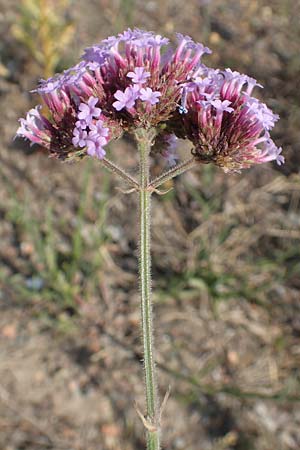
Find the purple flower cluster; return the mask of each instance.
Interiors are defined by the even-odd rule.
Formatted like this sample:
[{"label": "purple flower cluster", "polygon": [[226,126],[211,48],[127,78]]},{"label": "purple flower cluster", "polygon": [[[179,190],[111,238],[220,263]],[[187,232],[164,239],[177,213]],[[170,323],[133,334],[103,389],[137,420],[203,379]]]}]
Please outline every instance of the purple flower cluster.
[{"label": "purple flower cluster", "polygon": [[[86,49],[82,59],[88,64],[92,64],[95,69],[95,76],[104,89],[106,102],[114,108],[117,112],[122,114],[122,121],[123,127],[130,129],[133,122],[136,127],[140,124],[155,125],[160,122],[168,120],[176,108],[181,95],[181,88],[180,84],[194,76],[201,66],[201,56],[205,53],[210,53],[209,49],[200,44],[194,43],[190,37],[177,34],[178,46],[173,50],[169,44],[169,40],[151,32],[147,32],[137,29],[133,30],[129,29],[123,33],[107,38],[98,45]],[[166,51],[162,51],[165,46],[170,46]]]},{"label": "purple flower cluster", "polygon": [[278,118],[267,106],[252,95],[253,88],[261,86],[252,78],[227,69],[223,71],[208,68],[201,61],[201,57],[212,52],[200,43],[196,43],[188,36],[176,34],[177,44],[174,48],[165,37],[137,29],[129,30],[106,39],[99,44],[86,49],[79,64],[47,80],[42,79],[36,91],[41,97],[49,112],[44,115],[39,107],[29,111],[25,119],[21,119],[17,134],[49,149],[51,155],[64,159],[87,154],[102,159],[105,154],[104,146],[112,139],[119,138],[124,131],[131,132],[140,127],[157,128],[156,141],[161,144],[160,153],[172,164],[176,163],[175,138],[188,138],[194,145],[193,154],[199,162],[212,162],[227,171],[237,171],[253,164],[274,160],[281,165],[284,161],[283,156],[270,137],[270,132]]},{"label": "purple flower cluster", "polygon": [[280,165],[284,162],[284,158],[281,154],[281,148],[277,148],[270,137],[269,130],[273,127],[279,116],[275,114],[263,103],[251,95],[253,89],[257,84],[254,79],[228,69],[224,71],[203,68],[202,73],[198,74],[197,78],[185,85],[186,94],[186,114],[182,116],[184,134],[193,142],[195,147],[193,153],[200,162],[212,162],[220,166],[226,171],[238,171],[256,164],[274,160]]}]

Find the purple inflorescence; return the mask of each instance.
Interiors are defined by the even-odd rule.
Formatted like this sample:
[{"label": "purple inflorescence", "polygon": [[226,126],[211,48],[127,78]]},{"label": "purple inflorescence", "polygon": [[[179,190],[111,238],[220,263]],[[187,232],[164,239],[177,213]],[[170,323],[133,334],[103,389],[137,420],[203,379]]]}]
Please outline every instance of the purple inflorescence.
[{"label": "purple inflorescence", "polygon": [[223,168],[225,172],[241,170],[252,165],[274,160],[280,165],[284,162],[284,157],[271,139],[269,132],[279,117],[270,110],[266,105],[250,95],[253,87],[257,85],[256,80],[229,69],[223,71],[211,69],[203,69],[202,74],[198,74],[197,78],[187,84],[187,96],[186,100],[187,114],[182,117],[186,137],[193,142],[195,147],[193,153],[198,160],[204,162],[212,162]]},{"label": "purple inflorescence", "polygon": [[29,111],[25,119],[21,119],[17,134],[49,149],[51,155],[64,159],[87,154],[102,159],[105,154],[104,146],[112,139],[119,138],[124,131],[131,132],[140,127],[156,128],[156,142],[162,147],[158,151],[156,143],[153,152],[159,151],[172,166],[178,160],[175,151],[177,138],[188,138],[194,145],[192,152],[199,162],[212,162],[227,171],[237,171],[255,164],[275,160],[280,166],[284,161],[280,148],[276,147],[269,134],[278,118],[267,106],[252,95],[253,89],[261,86],[255,79],[229,69],[221,70],[208,68],[201,61],[202,55],[212,53],[204,44],[194,42],[191,37],[177,34],[177,43],[174,48],[166,38],[147,31],[129,29],[115,36],[110,36],[99,44],[86,49],[80,63],[47,80],[41,80],[35,92],[41,96],[47,112],[38,107]]}]

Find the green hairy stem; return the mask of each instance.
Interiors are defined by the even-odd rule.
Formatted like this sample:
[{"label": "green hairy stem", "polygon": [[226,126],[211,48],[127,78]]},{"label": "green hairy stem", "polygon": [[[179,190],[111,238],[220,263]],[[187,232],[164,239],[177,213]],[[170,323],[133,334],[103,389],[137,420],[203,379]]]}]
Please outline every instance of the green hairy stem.
[{"label": "green hairy stem", "polygon": [[144,424],[146,428],[147,438],[147,446],[148,450],[160,450],[158,417],[159,417],[154,356],[153,347],[153,324],[152,311],[151,288],[151,282],[150,229],[151,217],[150,213],[151,201],[151,191],[148,187],[149,183],[149,156],[151,145],[151,138],[150,133],[145,130],[137,130],[136,137],[140,158],[140,188],[139,192],[140,218],[139,267],[140,281],[141,303],[142,337],[143,342],[144,362],[146,393],[146,402],[147,412]]}]

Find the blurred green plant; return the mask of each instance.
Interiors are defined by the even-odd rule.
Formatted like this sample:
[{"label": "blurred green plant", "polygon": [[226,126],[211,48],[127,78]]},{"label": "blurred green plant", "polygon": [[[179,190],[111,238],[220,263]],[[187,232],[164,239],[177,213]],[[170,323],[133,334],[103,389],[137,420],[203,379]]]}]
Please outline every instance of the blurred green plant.
[{"label": "blurred green plant", "polygon": [[132,26],[132,25],[134,21],[134,14],[136,5],[136,1],[134,0],[121,0],[120,3],[120,13],[121,11],[120,17],[122,17],[122,21],[124,22],[125,26]]},{"label": "blurred green plant", "polygon": [[[78,307],[78,300],[86,297],[87,291],[91,296],[100,294],[96,292],[99,286],[99,275],[104,259],[104,249],[109,237],[105,227],[110,186],[109,176],[105,174],[102,180],[102,188],[101,197],[94,196],[90,198],[91,185],[94,181],[91,162],[88,160],[82,175],[82,188],[76,210],[70,221],[58,218],[53,206],[49,203],[45,208],[45,212],[38,216],[28,207],[30,201],[21,202],[13,188],[10,189],[10,196],[12,200],[6,211],[6,219],[13,224],[16,234],[16,241],[20,243],[21,253],[23,244],[31,248],[27,256],[26,273],[16,273],[10,279],[10,286],[21,295],[23,299],[49,300],[49,310],[55,310],[57,317],[63,320],[64,329],[67,322],[64,314],[64,310],[70,310],[71,314],[76,314]],[[91,214],[94,218],[92,227],[89,218]],[[88,233],[83,232],[88,229]]]},{"label": "blurred green plant", "polygon": [[114,33],[119,33],[124,29],[129,27],[134,29],[135,24],[136,0],[120,0],[114,3],[110,2],[108,7],[102,12],[107,18],[111,25],[113,31],[114,29]]},{"label": "blurred green plant", "polygon": [[71,5],[71,0],[21,0],[19,8],[19,13],[16,22],[12,26],[11,30],[13,37],[26,48],[30,56],[39,67],[39,73],[41,69],[45,78],[52,76],[55,72],[57,67],[61,62],[63,55],[68,47],[74,35],[75,29],[74,23],[68,16],[68,11]]}]

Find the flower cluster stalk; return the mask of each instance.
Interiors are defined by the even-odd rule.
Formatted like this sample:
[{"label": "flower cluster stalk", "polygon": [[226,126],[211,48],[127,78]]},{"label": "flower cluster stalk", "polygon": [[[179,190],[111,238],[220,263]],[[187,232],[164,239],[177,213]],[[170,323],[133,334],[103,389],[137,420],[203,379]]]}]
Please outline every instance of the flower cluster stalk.
[{"label": "flower cluster stalk", "polygon": [[169,170],[160,175],[153,180],[151,181],[150,185],[152,189],[156,189],[157,188],[166,182],[176,177],[197,165],[197,162],[194,157],[192,157],[178,164]]},{"label": "flower cluster stalk", "polygon": [[110,172],[113,173],[122,179],[134,188],[138,190],[139,188],[139,183],[129,174],[122,168],[117,165],[117,164],[106,158],[103,158],[101,161],[103,166]]}]

